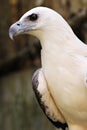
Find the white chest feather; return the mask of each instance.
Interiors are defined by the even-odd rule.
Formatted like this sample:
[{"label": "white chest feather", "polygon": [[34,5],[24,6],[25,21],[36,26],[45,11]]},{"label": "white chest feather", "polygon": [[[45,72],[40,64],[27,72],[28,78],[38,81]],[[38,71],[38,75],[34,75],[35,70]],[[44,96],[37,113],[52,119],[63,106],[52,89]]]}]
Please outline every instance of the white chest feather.
[{"label": "white chest feather", "polygon": [[[42,51],[42,65],[43,71],[47,80],[49,88],[50,91],[53,97],[56,104],[63,114],[68,121],[71,122],[75,121],[78,123],[80,119],[83,124],[87,123],[87,102],[86,104],[87,99],[87,95],[86,80],[85,76],[86,74],[87,63],[86,58],[85,60],[83,56],[81,57],[80,57],[77,55],[70,55],[67,53],[56,53],[56,49],[55,47],[55,51],[52,52],[48,54],[47,55],[46,51]],[[72,115],[72,119],[71,117]],[[85,119],[86,117],[86,121]]]}]

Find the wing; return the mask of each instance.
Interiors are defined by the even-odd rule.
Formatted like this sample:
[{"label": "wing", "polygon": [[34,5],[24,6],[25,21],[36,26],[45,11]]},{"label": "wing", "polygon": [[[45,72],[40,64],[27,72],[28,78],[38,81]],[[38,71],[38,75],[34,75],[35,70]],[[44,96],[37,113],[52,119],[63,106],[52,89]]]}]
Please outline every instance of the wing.
[{"label": "wing", "polygon": [[62,130],[66,130],[67,129],[67,125],[61,113],[56,106],[48,89],[46,81],[44,77],[42,69],[38,69],[34,74],[32,79],[33,89],[35,93],[37,99],[42,109],[49,120],[58,128],[62,128]]}]

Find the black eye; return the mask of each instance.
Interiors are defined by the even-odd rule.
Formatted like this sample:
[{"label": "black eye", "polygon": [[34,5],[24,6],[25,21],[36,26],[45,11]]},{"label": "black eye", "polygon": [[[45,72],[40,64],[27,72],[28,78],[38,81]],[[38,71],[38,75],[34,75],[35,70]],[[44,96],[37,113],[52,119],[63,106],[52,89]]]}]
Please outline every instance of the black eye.
[{"label": "black eye", "polygon": [[29,18],[31,21],[36,21],[38,17],[38,15],[33,13],[33,14],[30,15]]}]

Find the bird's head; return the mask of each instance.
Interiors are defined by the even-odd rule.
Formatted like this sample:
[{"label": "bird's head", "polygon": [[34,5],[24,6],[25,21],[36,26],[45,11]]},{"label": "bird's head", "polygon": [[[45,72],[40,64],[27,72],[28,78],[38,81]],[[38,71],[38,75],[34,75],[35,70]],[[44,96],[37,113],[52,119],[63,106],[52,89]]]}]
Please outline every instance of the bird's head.
[{"label": "bird's head", "polygon": [[[61,16],[56,12],[51,9],[50,9],[46,7],[37,7],[35,8],[34,8],[24,14],[17,22],[12,25],[11,26],[9,30],[9,35],[12,40],[13,38],[13,37],[18,35],[21,34],[30,34],[35,36],[41,40],[41,38],[45,37],[43,36],[46,35],[49,37],[49,32],[54,33],[53,30],[61,30],[62,27],[66,25],[66,26],[68,25],[62,17],[63,16]],[[58,36],[58,33],[57,34]]]}]

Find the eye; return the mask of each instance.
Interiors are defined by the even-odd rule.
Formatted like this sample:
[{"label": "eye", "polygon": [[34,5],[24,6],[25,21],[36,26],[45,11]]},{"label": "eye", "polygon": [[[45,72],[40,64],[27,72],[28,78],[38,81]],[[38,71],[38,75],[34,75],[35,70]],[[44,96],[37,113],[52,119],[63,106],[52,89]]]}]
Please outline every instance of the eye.
[{"label": "eye", "polygon": [[29,18],[31,21],[36,21],[38,19],[38,15],[33,13],[33,14],[30,15]]}]

